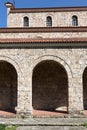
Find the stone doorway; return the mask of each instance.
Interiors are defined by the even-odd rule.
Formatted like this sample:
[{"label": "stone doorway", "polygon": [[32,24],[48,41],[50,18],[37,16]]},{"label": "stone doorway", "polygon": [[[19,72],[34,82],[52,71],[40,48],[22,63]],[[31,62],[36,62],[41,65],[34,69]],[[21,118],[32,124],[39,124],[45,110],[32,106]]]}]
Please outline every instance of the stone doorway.
[{"label": "stone doorway", "polygon": [[84,110],[87,110],[87,67],[86,67],[83,73],[83,102]]},{"label": "stone doorway", "polygon": [[15,108],[17,105],[17,73],[14,67],[9,63],[5,61],[0,61],[0,111],[15,112]]},{"label": "stone doorway", "polygon": [[63,66],[55,61],[51,60],[46,60],[44,61],[43,61],[36,65],[36,66],[33,71],[33,75],[32,86],[33,84],[32,91],[32,105],[34,110],[50,111],[67,112],[68,110],[68,79],[67,74]]}]

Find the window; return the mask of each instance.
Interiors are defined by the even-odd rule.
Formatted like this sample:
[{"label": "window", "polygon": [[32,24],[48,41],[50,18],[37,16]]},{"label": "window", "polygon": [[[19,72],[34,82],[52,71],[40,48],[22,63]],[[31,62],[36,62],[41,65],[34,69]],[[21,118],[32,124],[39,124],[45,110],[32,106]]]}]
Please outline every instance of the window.
[{"label": "window", "polygon": [[28,27],[29,25],[29,18],[28,17],[24,17],[24,27]]},{"label": "window", "polygon": [[78,17],[76,16],[72,16],[72,26],[78,26]]},{"label": "window", "polygon": [[46,19],[46,25],[47,27],[51,27],[52,25],[52,19],[49,15]]}]

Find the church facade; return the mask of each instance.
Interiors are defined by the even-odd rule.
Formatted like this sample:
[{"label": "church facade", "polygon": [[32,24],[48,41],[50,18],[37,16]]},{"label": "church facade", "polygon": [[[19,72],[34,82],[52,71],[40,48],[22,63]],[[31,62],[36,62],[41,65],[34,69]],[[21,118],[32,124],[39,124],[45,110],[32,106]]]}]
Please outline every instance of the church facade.
[{"label": "church facade", "polygon": [[20,115],[22,114],[29,115],[33,115],[33,110],[58,111],[64,111],[70,114],[75,113],[81,114],[85,110],[87,110],[87,7],[81,7],[47,8],[27,8],[29,9],[21,8],[15,8],[12,3],[6,2],[7,12],[7,28],[0,28],[0,96],[0,110],[9,110],[15,112]]}]

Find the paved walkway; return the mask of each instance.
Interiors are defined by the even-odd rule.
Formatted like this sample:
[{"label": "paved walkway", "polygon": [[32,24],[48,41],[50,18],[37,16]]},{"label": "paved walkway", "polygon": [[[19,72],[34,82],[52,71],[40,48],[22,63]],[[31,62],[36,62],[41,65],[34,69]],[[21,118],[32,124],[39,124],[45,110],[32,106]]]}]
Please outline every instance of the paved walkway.
[{"label": "paved walkway", "polygon": [[[67,117],[70,115],[66,112],[68,111],[51,111],[37,110],[33,110],[33,116],[42,117]],[[16,117],[16,114],[11,112],[5,111],[1,111],[0,109],[0,117]],[[83,113],[85,114],[83,115],[87,117],[87,110],[86,109]]]},{"label": "paved walkway", "polygon": [[37,126],[37,125],[41,126],[45,125],[46,126],[81,126],[86,123],[87,123],[87,118],[28,118],[24,119],[18,118],[0,118],[0,124],[13,125],[30,126],[28,125],[33,126]]},{"label": "paved walkway", "polygon": [[43,117],[45,118],[28,118],[24,119],[18,118],[0,118],[0,124],[11,125],[16,125],[20,126],[15,130],[87,130],[87,128],[86,128],[82,126],[86,123],[87,125],[87,118],[51,118],[47,117],[49,118]]},{"label": "paved walkway", "polygon": [[37,127],[33,126],[32,127],[30,126],[20,126],[22,127],[18,127],[17,130],[87,130],[87,128],[80,126],[76,127],[75,125],[75,127],[71,126],[35,126]]},{"label": "paved walkway", "polygon": [[[16,115],[15,114],[10,112],[0,111],[0,124],[11,125],[18,125],[18,128],[15,130],[87,130],[87,128],[82,125],[87,124],[87,111],[84,111],[84,114],[85,116],[82,115],[82,118],[80,114],[80,118],[77,114],[73,119],[73,115],[72,117],[68,114],[66,113],[68,112],[54,112],[42,111],[38,111],[34,110],[33,113],[33,117],[29,118],[16,118]],[[13,118],[8,118],[11,117]]]},{"label": "paved walkway", "polygon": [[35,116],[44,117],[42,116],[49,117],[49,116],[52,117],[64,117],[68,115],[67,112],[68,111],[51,111],[37,110],[33,110],[33,116]]}]

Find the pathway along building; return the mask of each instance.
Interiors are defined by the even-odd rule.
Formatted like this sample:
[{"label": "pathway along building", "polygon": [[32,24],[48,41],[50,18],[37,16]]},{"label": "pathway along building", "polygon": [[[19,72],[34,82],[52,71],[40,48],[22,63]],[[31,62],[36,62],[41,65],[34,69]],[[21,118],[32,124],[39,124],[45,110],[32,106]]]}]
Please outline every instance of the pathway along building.
[{"label": "pathway along building", "polygon": [[21,114],[32,115],[33,113],[33,109],[38,110],[56,111],[54,110],[62,111],[66,111],[71,114],[72,113],[80,113],[85,110],[87,110],[87,7],[81,7],[47,8],[30,8],[26,9],[20,8],[15,8],[12,3],[6,2],[7,12],[7,28],[1,28],[0,31],[0,110],[5,110],[16,111],[17,114]]}]

